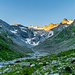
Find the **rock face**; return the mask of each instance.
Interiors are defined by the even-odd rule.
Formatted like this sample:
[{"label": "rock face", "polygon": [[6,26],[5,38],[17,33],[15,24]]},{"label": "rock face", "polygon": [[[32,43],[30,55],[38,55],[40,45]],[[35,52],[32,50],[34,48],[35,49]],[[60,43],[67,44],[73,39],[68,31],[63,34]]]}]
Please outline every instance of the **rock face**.
[{"label": "rock face", "polygon": [[11,32],[15,35],[16,35],[17,38],[21,40],[21,43],[17,41],[18,42],[14,41],[19,44],[26,45],[28,47],[32,47],[37,45],[42,42],[49,37],[53,35],[53,31],[50,30],[48,31],[35,29],[26,27],[22,25],[11,25],[10,32]]},{"label": "rock face", "polygon": [[[70,25],[65,24],[62,24],[58,25],[59,26],[52,28],[54,29],[48,30],[47,31],[43,29],[38,30],[40,29],[37,29],[33,28],[22,26],[24,25],[19,25],[13,26],[12,24],[10,31],[18,37],[18,39],[22,40],[21,41],[21,43],[19,44],[26,45],[28,47],[33,47],[37,45],[38,45],[44,41],[48,38],[52,36],[58,32],[59,33],[60,32],[65,28],[69,26]],[[51,24],[50,23],[50,25],[51,25]],[[17,41],[17,43],[18,43],[18,42]]]}]

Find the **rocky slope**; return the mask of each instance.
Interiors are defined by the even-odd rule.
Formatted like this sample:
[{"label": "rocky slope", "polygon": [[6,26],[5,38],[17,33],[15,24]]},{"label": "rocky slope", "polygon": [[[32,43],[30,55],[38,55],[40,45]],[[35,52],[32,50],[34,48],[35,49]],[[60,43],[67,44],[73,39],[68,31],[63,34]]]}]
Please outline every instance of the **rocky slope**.
[{"label": "rocky slope", "polygon": [[[57,53],[61,52],[66,50],[73,49],[75,48],[75,20],[72,24],[63,30],[62,31],[60,30],[62,32],[58,33],[60,32],[56,32],[59,34],[56,34],[49,38],[39,45],[35,47],[34,48],[34,49],[39,51],[42,52],[49,52],[50,54]],[[60,29],[60,28],[59,27],[59,29]]]},{"label": "rocky slope", "polygon": [[[39,30],[26,27],[22,25],[21,25],[17,24],[19,25],[14,26],[16,25],[12,25],[10,31],[16,35],[18,39],[20,39],[22,43],[19,44],[26,45],[28,47],[32,47],[37,45],[49,37],[53,35],[53,32],[51,31]],[[13,30],[12,31],[12,29],[13,29]]]},{"label": "rocky slope", "polygon": [[[48,25],[42,27],[36,26],[37,27],[31,26],[29,26],[29,29],[31,29],[34,35],[34,37],[37,37],[37,42],[36,41],[37,45],[36,43],[35,46],[38,45],[44,41],[48,38],[53,36],[54,35],[55,36],[60,33],[60,32],[71,24],[74,20],[65,19],[65,17],[60,24],[54,24],[52,23]],[[37,36],[39,33],[39,37]],[[35,41],[36,39],[36,38],[34,39]],[[35,30],[35,31],[34,32],[34,30]],[[36,36],[36,34],[37,34],[37,35]],[[43,36],[42,37],[42,35],[43,35]],[[32,40],[32,42],[33,42],[33,41]]]}]

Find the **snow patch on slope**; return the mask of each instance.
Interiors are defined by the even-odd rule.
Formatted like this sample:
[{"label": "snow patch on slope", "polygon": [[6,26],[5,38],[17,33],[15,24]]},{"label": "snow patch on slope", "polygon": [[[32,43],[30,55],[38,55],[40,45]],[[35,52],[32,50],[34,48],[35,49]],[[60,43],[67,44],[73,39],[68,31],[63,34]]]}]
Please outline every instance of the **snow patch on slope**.
[{"label": "snow patch on slope", "polygon": [[17,33],[17,30],[11,31],[13,30],[9,30],[13,33]]},{"label": "snow patch on slope", "polygon": [[25,29],[21,29],[22,31],[27,33],[27,31]]},{"label": "snow patch on slope", "polygon": [[38,45],[39,43],[39,41],[35,43],[36,42],[32,42],[32,40],[35,38],[31,38],[31,39],[28,38],[26,39],[25,40],[26,43],[31,45],[34,46]]},{"label": "snow patch on slope", "polygon": [[48,35],[48,37],[54,36],[53,35],[53,31],[50,31]]}]

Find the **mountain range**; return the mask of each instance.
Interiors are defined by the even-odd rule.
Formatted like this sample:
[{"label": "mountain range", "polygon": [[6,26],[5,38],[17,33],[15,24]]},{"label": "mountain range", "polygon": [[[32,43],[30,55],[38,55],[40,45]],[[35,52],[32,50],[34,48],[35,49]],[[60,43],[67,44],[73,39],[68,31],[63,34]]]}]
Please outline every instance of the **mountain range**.
[{"label": "mountain range", "polygon": [[[74,22],[75,24],[74,20],[65,19],[65,18],[61,21],[62,22],[58,24],[54,24],[52,23],[48,25],[46,25],[42,27],[36,26],[37,27],[31,26],[27,27],[23,25],[19,24],[13,24],[11,25],[0,19],[0,50],[4,52],[3,54],[6,53],[6,55],[10,55],[10,52],[14,53],[12,55],[12,56],[17,57],[17,56],[21,57],[26,56],[27,53],[32,53],[36,51],[43,52],[47,52],[51,54],[60,52],[66,50],[73,48],[75,48],[74,45],[74,30],[73,32],[74,28]],[[12,50],[8,53],[9,52],[5,53],[7,52],[2,50],[4,49],[7,49]],[[9,57],[10,59],[10,56]]]},{"label": "mountain range", "polygon": [[19,24],[13,24],[11,25],[0,19],[0,74],[3,75],[75,75],[75,43],[75,20],[71,20],[67,19],[64,18],[59,24],[54,24],[52,23],[48,25],[44,25],[43,27],[35,26],[37,27],[31,26],[27,27],[23,25]]}]

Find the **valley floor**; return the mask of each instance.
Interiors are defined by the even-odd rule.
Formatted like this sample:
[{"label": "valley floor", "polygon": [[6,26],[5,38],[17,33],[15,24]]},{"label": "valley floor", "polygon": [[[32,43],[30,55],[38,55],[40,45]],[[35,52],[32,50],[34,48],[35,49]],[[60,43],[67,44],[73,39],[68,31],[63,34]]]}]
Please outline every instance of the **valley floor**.
[{"label": "valley floor", "polygon": [[70,50],[66,51],[56,54],[48,55],[47,56],[35,57],[34,59],[32,58],[24,60],[25,59],[19,60],[17,60],[12,63],[6,64],[1,64],[0,62],[0,74],[3,75],[75,75],[75,49]]}]

